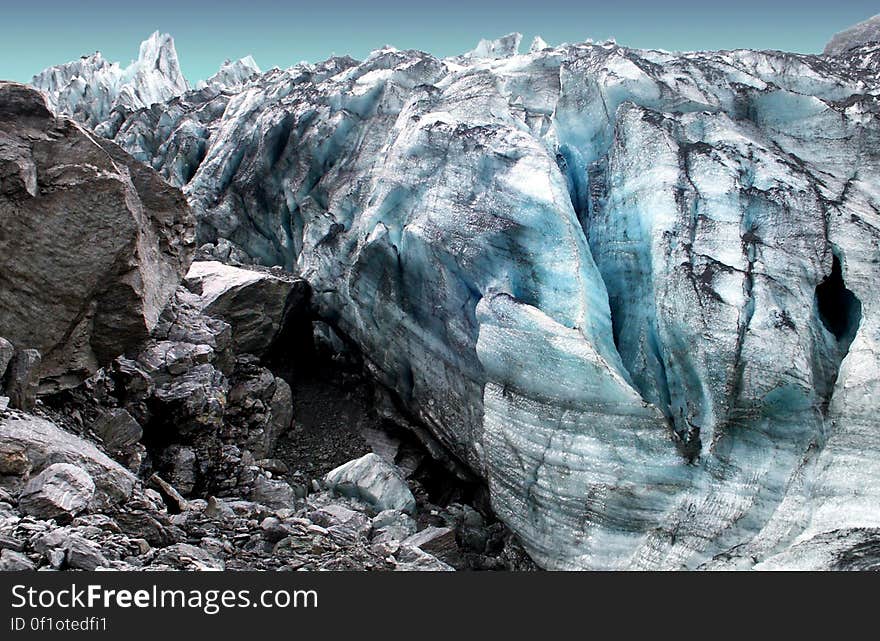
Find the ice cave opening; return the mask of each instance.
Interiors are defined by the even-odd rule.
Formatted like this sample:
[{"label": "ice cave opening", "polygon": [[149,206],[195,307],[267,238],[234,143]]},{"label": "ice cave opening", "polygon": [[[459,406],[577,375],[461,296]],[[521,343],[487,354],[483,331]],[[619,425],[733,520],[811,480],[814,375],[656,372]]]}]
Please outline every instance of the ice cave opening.
[{"label": "ice cave opening", "polygon": [[845,353],[854,338],[861,321],[861,302],[851,290],[847,289],[842,274],[842,270],[840,258],[834,254],[831,274],[822,281],[816,288],[816,298],[819,314],[825,328],[834,335],[840,345],[842,352]]}]

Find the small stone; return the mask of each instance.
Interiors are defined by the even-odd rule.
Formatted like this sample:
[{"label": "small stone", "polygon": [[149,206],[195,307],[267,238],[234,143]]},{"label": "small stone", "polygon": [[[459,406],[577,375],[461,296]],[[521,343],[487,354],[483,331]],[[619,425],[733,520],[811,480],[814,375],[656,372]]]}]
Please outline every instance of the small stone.
[{"label": "small stone", "polygon": [[478,511],[467,505],[462,505],[462,524],[469,527],[480,528],[484,527],[485,521],[482,515]]},{"label": "small stone", "polygon": [[229,546],[219,539],[212,537],[203,537],[199,543],[199,547],[205,551],[210,555],[218,558],[228,551]]},{"label": "small stone", "polygon": [[70,536],[64,546],[66,553],[66,562],[68,567],[78,569],[91,571],[100,567],[104,567],[109,563],[102,553],[101,545],[78,536]]},{"label": "small stone", "polygon": [[148,487],[143,489],[143,498],[147,503],[148,507],[153,510],[160,511],[164,509],[165,503],[163,497],[157,490]]},{"label": "small stone", "polygon": [[174,538],[168,528],[155,517],[160,517],[159,513],[151,514],[142,510],[133,510],[115,514],[115,521],[122,532],[127,536],[145,540],[151,545],[158,547],[166,546],[174,542]]},{"label": "small stone", "polygon": [[257,523],[265,517],[277,514],[277,510],[273,510],[264,504],[252,501],[238,500],[229,500],[225,503],[234,511],[235,515],[253,520]]},{"label": "small stone", "polygon": [[146,447],[139,443],[135,443],[124,455],[122,461],[126,468],[126,469],[135,474],[139,474],[143,465],[147,452]]},{"label": "small stone", "polygon": [[263,469],[274,474],[280,475],[284,475],[289,472],[289,468],[282,460],[269,458],[267,459],[261,459],[255,462],[257,465]]},{"label": "small stone", "polygon": [[429,526],[404,540],[402,545],[418,548],[446,562],[453,560],[460,554],[456,543],[455,532],[452,528]]},{"label": "small stone", "polygon": [[372,521],[373,533],[373,543],[381,543],[395,541],[402,541],[413,535],[417,531],[417,526],[415,520],[407,514],[399,510],[385,510],[377,515]]},{"label": "small stone", "polygon": [[154,473],[149,480],[158,490],[162,496],[166,504],[178,513],[187,511],[187,501],[174,487],[163,479],[158,475]]},{"label": "small stone", "polygon": [[402,545],[394,555],[394,559],[396,563],[395,571],[454,571],[454,568],[426,552],[417,547]]},{"label": "small stone", "polygon": [[121,531],[117,523],[111,517],[104,514],[95,513],[97,514],[87,514],[81,515],[72,520],[71,526],[76,526],[93,528],[97,531],[106,531],[116,533],[120,533]]},{"label": "small stone", "polygon": [[196,485],[197,473],[197,457],[195,452],[191,447],[180,445],[171,445],[162,453],[161,460],[163,469],[166,469],[170,483],[179,490],[182,495],[191,495]]},{"label": "small stone", "polygon": [[46,558],[50,566],[59,571],[64,565],[66,561],[66,554],[65,550],[58,548],[57,548],[46,551]]},{"label": "small stone", "polygon": [[307,527],[307,531],[317,534],[324,535],[329,535],[329,530],[316,524],[312,524]]},{"label": "small stone", "polygon": [[10,443],[0,442],[0,476],[27,476],[31,470],[31,464],[27,455],[27,449],[22,445],[18,443]]},{"label": "small stone", "polygon": [[290,507],[294,502],[296,497],[293,489],[285,480],[279,480],[269,479],[261,475],[256,478],[253,489],[251,493],[251,499],[256,502],[264,504],[268,507],[277,509]]},{"label": "small stone", "polygon": [[263,532],[263,537],[268,541],[273,544],[292,534],[294,529],[290,527],[279,519],[275,517],[267,517],[260,523],[260,527]]},{"label": "small stone", "polygon": [[95,493],[95,485],[90,475],[79,467],[64,463],[58,463],[49,466],[26,484],[19,498],[19,507],[24,513],[44,519],[62,518],[69,519],[87,508]]},{"label": "small stone", "polygon": [[186,543],[178,543],[160,550],[156,556],[154,563],[170,566],[177,569],[186,570],[225,570],[225,564],[207,551]]},{"label": "small stone", "polygon": [[146,540],[142,538],[134,538],[129,540],[129,543],[136,546],[138,555],[143,555],[148,553],[152,549],[150,543]]},{"label": "small stone", "polygon": [[335,504],[329,504],[310,513],[309,517],[312,522],[327,529],[329,534],[345,541],[354,541],[360,538],[365,538],[372,527],[370,520],[363,513]]},{"label": "small stone", "polygon": [[234,509],[221,500],[211,495],[208,500],[204,513],[209,518],[219,520],[231,519],[235,517],[235,513]]},{"label": "small stone", "polygon": [[0,534],[0,549],[7,549],[19,552],[24,551],[24,542],[17,539],[11,536],[3,534]]}]

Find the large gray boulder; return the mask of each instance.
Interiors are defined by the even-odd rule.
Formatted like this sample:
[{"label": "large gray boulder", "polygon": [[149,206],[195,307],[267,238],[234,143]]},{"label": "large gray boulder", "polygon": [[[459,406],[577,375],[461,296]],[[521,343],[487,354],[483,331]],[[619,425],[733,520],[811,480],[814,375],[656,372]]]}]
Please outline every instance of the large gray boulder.
[{"label": "large gray boulder", "polygon": [[47,420],[18,412],[10,412],[0,417],[0,441],[8,447],[23,448],[33,473],[38,474],[54,464],[63,463],[71,465],[86,472],[94,481],[95,489],[90,508],[103,509],[120,504],[131,495],[136,479],[131,473],[99,450],[91,443],[61,429]]},{"label": "large gray boulder", "polygon": [[234,346],[237,353],[249,353],[261,355],[267,350],[282,329],[286,311],[297,306],[305,300],[308,289],[307,283],[282,272],[259,271],[234,267],[215,261],[195,261],[184,279],[186,286],[199,297],[199,307],[204,313],[229,323],[232,328]]},{"label": "large gray boulder", "polygon": [[18,348],[35,348],[42,354],[41,391],[50,392],[72,387],[114,358],[145,341],[192,259],[194,251],[194,219],[181,193],[115,145],[89,133],[70,120],[53,116],[40,92],[20,84],[0,82],[0,332]]},{"label": "large gray boulder", "polygon": [[374,453],[368,453],[362,457],[348,462],[328,472],[324,479],[328,488],[340,494],[361,500],[371,505],[378,511],[393,509],[414,513],[416,506],[416,501],[399,470]]}]

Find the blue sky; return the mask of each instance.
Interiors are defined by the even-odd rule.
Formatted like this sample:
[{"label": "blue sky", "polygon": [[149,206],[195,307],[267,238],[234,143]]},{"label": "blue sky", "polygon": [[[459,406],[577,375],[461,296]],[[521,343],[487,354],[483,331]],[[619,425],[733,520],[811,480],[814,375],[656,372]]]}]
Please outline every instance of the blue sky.
[{"label": "blue sky", "polygon": [[133,4],[120,0],[1,0],[0,13],[4,27],[0,45],[0,78],[26,81],[43,68],[99,50],[109,59],[126,63],[136,56],[139,42],[156,29],[173,34],[184,73],[192,82],[210,76],[225,59],[253,54],[262,69],[346,54],[361,58],[386,43],[402,48],[419,48],[438,55],[452,55],[472,48],[481,37],[496,37],[516,30],[524,34],[526,43],[538,33],[551,44],[612,37],[627,46],[681,50],[751,47],[818,53],[832,34],[880,11],[880,3],[863,0],[836,2],[809,0],[743,0],[721,3],[690,0],[578,0],[437,0],[429,5],[413,0],[322,0],[283,2],[268,0],[231,1],[143,0]]}]

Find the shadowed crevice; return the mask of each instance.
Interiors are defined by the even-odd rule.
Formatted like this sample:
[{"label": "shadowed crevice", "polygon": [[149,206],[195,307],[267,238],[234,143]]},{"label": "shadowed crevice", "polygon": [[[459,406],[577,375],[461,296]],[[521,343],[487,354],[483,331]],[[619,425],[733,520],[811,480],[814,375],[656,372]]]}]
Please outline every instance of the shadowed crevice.
[{"label": "shadowed crevice", "polygon": [[839,257],[834,254],[831,274],[816,287],[816,301],[820,318],[824,326],[836,339],[840,345],[841,355],[845,354],[854,338],[861,321],[862,311],[862,306],[860,301],[853,292],[847,289],[842,274],[842,269]]}]

